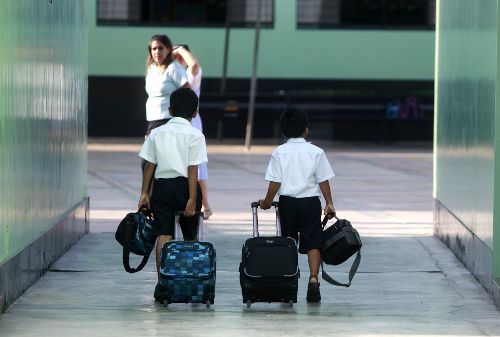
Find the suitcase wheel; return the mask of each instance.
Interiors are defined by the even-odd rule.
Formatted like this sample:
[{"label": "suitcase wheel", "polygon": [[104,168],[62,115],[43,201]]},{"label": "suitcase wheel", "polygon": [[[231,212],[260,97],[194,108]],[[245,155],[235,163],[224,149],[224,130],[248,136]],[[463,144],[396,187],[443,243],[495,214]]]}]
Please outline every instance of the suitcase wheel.
[{"label": "suitcase wheel", "polygon": [[207,300],[206,303],[206,308],[209,309],[211,304],[209,300]]},{"label": "suitcase wheel", "polygon": [[251,300],[247,300],[246,302],[247,308],[250,308],[252,303]]},{"label": "suitcase wheel", "polygon": [[165,307],[168,307],[169,301],[166,299],[164,299],[163,304]]},{"label": "suitcase wheel", "polygon": [[294,302],[291,298],[288,303],[290,308],[292,308],[294,303]]}]

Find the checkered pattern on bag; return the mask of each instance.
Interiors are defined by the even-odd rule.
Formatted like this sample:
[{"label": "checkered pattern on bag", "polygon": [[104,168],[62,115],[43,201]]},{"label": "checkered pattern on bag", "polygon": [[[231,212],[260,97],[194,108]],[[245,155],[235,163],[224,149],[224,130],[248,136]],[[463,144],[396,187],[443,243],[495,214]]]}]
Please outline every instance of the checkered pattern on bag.
[{"label": "checkered pattern on bag", "polygon": [[211,243],[203,242],[192,242],[181,241],[177,242],[167,242],[164,246],[161,253],[160,280],[160,284],[166,287],[170,302],[204,302],[207,300],[213,301],[215,286],[215,276],[216,260],[215,251]]},{"label": "checkered pattern on bag", "polygon": [[138,255],[149,255],[153,248],[155,244],[157,235],[153,225],[153,221],[148,219],[144,214],[139,212],[128,214],[131,218],[128,220],[137,224],[137,230],[135,234],[134,238],[131,243],[131,252],[132,252]]},{"label": "checkered pattern on bag", "polygon": [[213,303],[215,284],[215,278],[211,278],[207,280],[191,279],[168,279],[162,286],[167,286],[168,298],[169,302],[176,303],[204,303],[208,300]]}]

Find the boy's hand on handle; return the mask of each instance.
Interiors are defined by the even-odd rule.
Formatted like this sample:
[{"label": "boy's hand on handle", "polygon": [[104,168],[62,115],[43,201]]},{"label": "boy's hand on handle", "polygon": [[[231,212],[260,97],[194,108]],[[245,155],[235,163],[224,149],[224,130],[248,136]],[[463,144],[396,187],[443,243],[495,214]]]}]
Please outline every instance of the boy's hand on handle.
[{"label": "boy's hand on handle", "polygon": [[188,217],[194,216],[195,215],[196,207],[196,200],[191,198],[189,199],[188,200],[184,211],[184,215]]},{"label": "boy's hand on handle", "polygon": [[264,210],[270,209],[272,205],[272,201],[266,201],[266,199],[261,199],[259,200],[260,208]]},{"label": "boy's hand on handle", "polygon": [[333,205],[334,204],[326,204],[326,206],[324,210],[324,214],[330,219],[336,216],[336,211]]},{"label": "boy's hand on handle", "polygon": [[281,183],[270,181],[269,183],[268,190],[264,199],[259,199],[260,208],[264,210],[270,209],[272,207],[274,198],[278,191],[281,185]]},{"label": "boy's hand on handle", "polygon": [[139,209],[142,205],[144,205],[150,209],[150,198],[148,194],[146,193],[141,193],[141,194],[138,205]]}]

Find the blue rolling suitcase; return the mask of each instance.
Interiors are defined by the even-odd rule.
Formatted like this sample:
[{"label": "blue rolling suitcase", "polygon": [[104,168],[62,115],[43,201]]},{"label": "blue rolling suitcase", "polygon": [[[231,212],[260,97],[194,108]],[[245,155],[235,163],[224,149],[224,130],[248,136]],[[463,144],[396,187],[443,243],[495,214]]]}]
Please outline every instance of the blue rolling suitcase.
[{"label": "blue rolling suitcase", "polygon": [[[216,269],[216,253],[212,244],[208,242],[198,241],[169,241],[164,244],[161,251],[160,276],[160,287],[162,294],[163,302],[166,306],[171,303],[205,303],[208,309],[214,303],[215,293]],[[199,238],[202,238],[203,228],[203,213],[199,214]],[[179,221],[179,214],[176,218],[177,228]]]}]

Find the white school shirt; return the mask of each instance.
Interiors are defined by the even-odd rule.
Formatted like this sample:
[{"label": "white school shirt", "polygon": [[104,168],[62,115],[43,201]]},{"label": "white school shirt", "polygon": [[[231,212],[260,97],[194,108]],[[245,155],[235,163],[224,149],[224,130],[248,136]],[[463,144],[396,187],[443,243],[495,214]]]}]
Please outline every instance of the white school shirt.
[{"label": "white school shirt", "polygon": [[147,121],[159,120],[173,117],[169,113],[168,109],[170,104],[170,96],[172,92],[188,83],[188,76],[186,71],[182,65],[175,61],[172,61],[167,67],[163,73],[160,70],[160,68],[153,64],[149,67],[145,81],[146,82],[145,87],[148,97],[146,104],[146,117]]},{"label": "white school shirt", "polygon": [[[189,85],[190,83],[191,88],[196,94],[199,98],[200,96],[201,88],[202,70],[200,66],[199,69],[196,75],[194,75],[189,71],[187,71],[188,79]],[[202,122],[201,117],[199,111],[198,111],[197,115],[192,119],[191,124],[196,128],[202,131]]]},{"label": "white school shirt", "polygon": [[192,90],[195,92],[199,99],[201,90],[202,69],[200,66],[196,75],[193,75],[188,69],[187,73],[188,81],[190,85]]},{"label": "white school shirt", "polygon": [[202,132],[191,126],[189,120],[179,117],[173,117],[169,122],[157,128],[153,129],[145,141],[139,154],[139,156],[148,161],[157,165],[155,172],[155,178],[163,178],[188,177],[188,166],[197,165],[208,161],[207,156],[205,138]]},{"label": "white school shirt", "polygon": [[321,196],[321,192],[318,184],[334,177],[335,175],[322,149],[308,142],[303,138],[291,138],[286,143],[279,146],[273,151],[264,180],[282,183],[278,192],[280,195],[298,198]]}]

